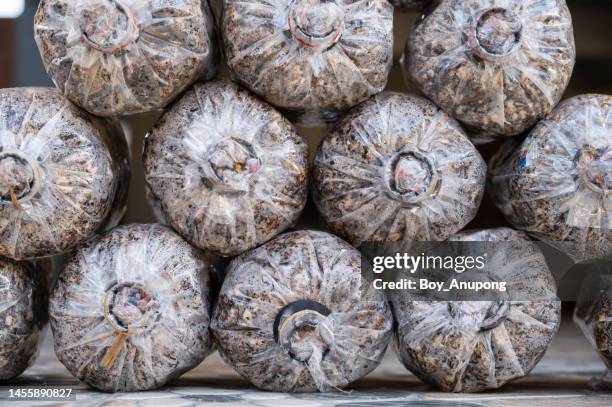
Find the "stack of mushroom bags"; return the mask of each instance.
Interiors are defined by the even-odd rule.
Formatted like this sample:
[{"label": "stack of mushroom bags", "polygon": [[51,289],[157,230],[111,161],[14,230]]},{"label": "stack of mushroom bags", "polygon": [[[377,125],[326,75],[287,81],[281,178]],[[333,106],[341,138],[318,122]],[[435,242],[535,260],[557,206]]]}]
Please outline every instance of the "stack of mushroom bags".
[{"label": "stack of mushroom bags", "polygon": [[[0,336],[14,338],[0,345],[3,360],[20,359],[0,367],[0,378],[16,377],[31,361],[46,313],[37,265],[41,259],[64,253],[71,254],[51,292],[48,311],[57,357],[75,377],[102,391],[135,391],[159,388],[202,362],[215,348],[238,373],[260,389],[288,392],[331,391],[345,387],[376,369],[393,338],[403,364],[418,377],[444,391],[470,392],[497,388],[528,373],[541,358],[560,324],[560,306],[547,264],[537,249],[527,256],[543,300],[508,304],[494,324],[486,323],[495,304],[423,302],[390,302],[361,275],[361,243],[460,240],[573,242],[571,256],[579,262],[612,254],[612,97],[586,94],[560,103],[576,61],[571,17],[564,0],[444,0],[440,1],[324,0],[223,1],[216,19],[205,0],[41,0],[33,28],[43,62],[57,89],[27,88],[0,90],[0,246],[2,279],[15,279],[2,294]],[[148,199],[160,223],[119,225],[127,198],[128,148],[115,118],[152,111],[163,112],[146,137],[142,159]],[[409,37],[400,65],[415,94],[384,92],[393,62],[393,7],[424,11]],[[486,186],[492,199],[515,229],[461,231],[476,217]],[[321,218],[324,231],[300,229],[309,192]],[[487,165],[474,144],[502,138],[509,140]],[[308,140],[299,133],[307,127],[324,129],[326,135],[309,161]],[[224,273],[212,266],[219,257],[231,260]],[[217,296],[212,283],[217,275],[225,276]]]}]

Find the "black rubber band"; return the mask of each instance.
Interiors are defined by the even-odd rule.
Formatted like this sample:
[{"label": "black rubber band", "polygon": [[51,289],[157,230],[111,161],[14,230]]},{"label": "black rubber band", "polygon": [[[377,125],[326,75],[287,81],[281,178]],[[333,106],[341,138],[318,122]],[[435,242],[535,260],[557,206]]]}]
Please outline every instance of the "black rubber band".
[{"label": "black rubber band", "polygon": [[318,313],[324,316],[328,316],[331,312],[326,306],[318,302],[311,300],[299,300],[287,305],[279,311],[276,317],[273,325],[273,329],[274,339],[277,344],[279,341],[279,329],[281,321],[285,318],[297,312],[308,310],[316,311]]}]

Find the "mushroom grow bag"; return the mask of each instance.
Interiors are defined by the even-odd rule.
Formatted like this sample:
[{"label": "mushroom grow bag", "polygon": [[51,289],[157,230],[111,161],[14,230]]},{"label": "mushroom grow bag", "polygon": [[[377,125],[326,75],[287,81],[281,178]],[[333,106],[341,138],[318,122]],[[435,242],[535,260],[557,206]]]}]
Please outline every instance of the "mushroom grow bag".
[{"label": "mushroom grow bag", "polygon": [[284,234],[252,251],[235,258],[230,264],[213,316],[212,329],[222,357],[241,375],[260,389],[283,392],[299,392],[328,391],[343,387],[364,376],[377,367],[383,356],[392,335],[392,316],[383,292],[376,289],[361,276],[360,253],[341,239],[323,232],[301,231]]},{"label": "mushroom grow bag", "polygon": [[213,20],[207,0],[41,0],[35,19],[35,37],[45,68],[56,85],[67,98],[84,109],[99,116],[114,116],[147,112],[163,108],[197,79],[209,79],[217,72],[218,56]]},{"label": "mushroom grow bag", "polygon": [[209,328],[211,302],[209,262],[201,252],[190,245],[169,228],[159,225],[141,225],[133,224],[119,227],[87,243],[76,251],[61,273],[50,302],[50,318],[57,357],[74,376],[97,389],[110,392],[131,392],[158,388],[199,364],[213,349]]},{"label": "mushroom grow bag", "polygon": [[45,257],[68,251],[97,232],[116,225],[125,212],[129,179],[127,144],[119,128],[105,120],[88,115],[66,100],[56,90],[48,88],[15,88],[0,90],[0,254],[18,260]]},{"label": "mushroom grow bag", "polygon": [[12,379],[18,376],[32,364],[37,355],[42,334],[42,330],[47,317],[48,288],[45,277],[42,273],[32,268],[29,264],[21,263],[6,259],[0,259],[0,381]]},{"label": "mushroom grow bag", "polygon": [[293,224],[305,206],[307,194],[307,144],[291,124],[272,107],[230,82],[217,82],[204,85],[197,85],[185,93],[166,113],[147,136],[144,153],[145,178],[150,191],[150,197],[160,216],[190,242],[196,246],[224,256],[233,256],[264,243]]},{"label": "mushroom grow bag", "polygon": [[490,162],[490,194],[493,201],[515,227],[525,231],[536,238],[558,246],[578,262],[612,256],[612,138],[610,132],[612,125],[612,97],[604,95],[583,95],[566,100],[553,111],[547,118],[537,125],[522,143],[507,143]]},{"label": "mushroom grow bag", "polygon": [[427,241],[444,240],[467,225],[477,213],[484,191],[486,166],[483,160],[458,123],[426,99],[415,96],[392,93],[383,93],[351,110],[336,126],[320,145],[315,158],[313,172],[313,190],[314,200],[322,216],[332,231],[355,245],[368,241]]},{"label": "mushroom grow bag", "polygon": [[[506,281],[506,292],[499,292],[496,300],[470,301],[460,300],[461,296],[445,301],[437,300],[430,294],[405,290],[399,291],[391,303],[396,321],[396,342],[400,359],[409,370],[422,380],[445,392],[476,392],[499,388],[510,381],[527,375],[543,356],[557,331],[561,320],[561,302],[557,299],[555,282],[539,249],[534,243],[526,241],[524,234],[507,229],[461,232],[449,240],[456,241],[491,241],[492,250],[488,248],[487,268],[470,277],[462,273],[455,278],[476,278],[480,281]],[[468,244],[463,250],[472,250]]]},{"label": "mushroom grow bag", "polygon": [[406,77],[413,81],[428,98],[468,127],[471,133],[482,138],[499,135],[512,136],[527,131],[558,104],[569,82],[575,62],[575,48],[571,15],[564,0],[450,0],[441,2],[436,8],[429,8],[424,18],[418,21],[408,40],[402,63]]},{"label": "mushroom grow bag", "polygon": [[291,119],[307,126],[319,126],[335,121],[339,113],[361,102],[384,89],[391,68],[393,55],[393,8],[387,0],[356,1],[352,0],[260,0],[250,1],[224,0],[221,27],[224,48],[228,64],[236,79],[272,104],[284,110]]}]

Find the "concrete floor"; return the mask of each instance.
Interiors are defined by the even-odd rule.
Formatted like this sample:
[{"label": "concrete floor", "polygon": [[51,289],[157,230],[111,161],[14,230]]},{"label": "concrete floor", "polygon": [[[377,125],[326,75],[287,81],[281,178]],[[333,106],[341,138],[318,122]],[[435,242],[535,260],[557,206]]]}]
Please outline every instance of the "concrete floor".
[{"label": "concrete floor", "polygon": [[393,350],[388,351],[384,361],[372,374],[356,383],[345,391],[323,394],[287,394],[258,391],[241,378],[215,353],[196,368],[161,390],[136,393],[112,394],[101,393],[91,389],[75,380],[58,361],[53,353],[51,335],[47,333],[41,354],[34,365],[17,380],[4,386],[59,385],[75,389],[77,401],[68,403],[50,402],[15,402],[0,398],[0,405],[19,406],[41,405],[60,406],[76,405],[81,406],[162,406],[166,407],[212,405],[226,407],[253,405],[265,407],[302,406],[306,407],[325,406],[438,406],[449,405],[457,407],[469,406],[612,406],[612,394],[591,390],[589,380],[594,376],[601,375],[605,366],[570,321],[566,321],[545,357],[530,375],[505,386],[500,390],[476,394],[452,394],[436,392],[416,379],[399,363]]}]

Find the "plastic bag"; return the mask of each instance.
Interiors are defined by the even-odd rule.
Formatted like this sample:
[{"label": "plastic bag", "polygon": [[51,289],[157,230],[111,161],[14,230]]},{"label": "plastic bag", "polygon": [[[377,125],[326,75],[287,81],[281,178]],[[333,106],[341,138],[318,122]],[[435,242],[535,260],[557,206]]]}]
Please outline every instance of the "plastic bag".
[{"label": "plastic bag", "polygon": [[607,273],[595,274],[590,275],[583,281],[582,285],[581,294],[577,302],[574,314],[574,320],[593,347],[598,353],[605,364],[607,371],[600,377],[593,378],[591,382],[592,387],[601,390],[612,390],[612,276],[609,269]]},{"label": "plastic bag", "polygon": [[223,43],[229,66],[237,80],[274,105],[285,110],[289,118],[307,126],[316,126],[335,121],[339,113],[361,102],[384,89],[391,68],[393,55],[393,7],[385,0],[294,0],[250,1],[224,0],[222,23]]},{"label": "plastic bag", "polygon": [[467,225],[477,213],[484,191],[486,165],[457,122],[441,111],[432,103],[420,97],[393,93],[383,93],[351,110],[322,142],[315,158],[313,176],[314,201],[331,230],[355,245],[368,241],[381,241],[444,240]]},{"label": "plastic bag", "polygon": [[0,258],[0,380],[7,380],[17,377],[32,364],[38,353],[42,329],[47,318],[47,305],[48,295],[45,275],[34,271],[27,263],[18,263],[11,260]]},{"label": "plastic bag", "polygon": [[102,391],[137,391],[158,388],[199,364],[212,350],[212,339],[208,330],[211,304],[209,263],[202,253],[191,246],[170,229],[160,225],[141,225],[134,224],[119,227],[79,248],[61,273],[50,302],[50,319],[58,358],[75,377]]},{"label": "plastic bag", "polygon": [[[429,298],[415,301],[416,296],[408,296],[406,291],[400,291],[398,299],[391,302],[396,320],[396,337],[400,359],[407,368],[418,377],[443,391],[452,392],[474,392],[498,388],[509,381],[527,375],[542,357],[558,329],[561,317],[561,302],[557,299],[554,279],[548,268],[544,257],[535,244],[522,242],[516,245],[509,243],[487,260],[490,270],[506,277],[506,287],[509,292],[516,291],[521,300],[513,300],[512,294],[502,296],[496,301],[436,301]],[[462,233],[450,239],[457,241],[476,241],[493,235],[496,240],[524,240],[524,235],[505,229]]]},{"label": "plastic bag", "polygon": [[345,242],[330,234],[312,231],[299,231],[282,235],[270,242],[233,260],[229,267],[214,313],[211,326],[222,357],[239,373],[257,387],[265,390],[288,392],[326,391],[345,386],[367,374],[379,365],[392,335],[392,316],[383,292],[375,289],[361,277],[361,254]]},{"label": "plastic bag", "polygon": [[55,83],[68,99],[92,113],[101,116],[125,115],[152,111],[164,107],[198,78],[207,79],[216,74],[218,53],[214,31],[214,24],[207,1],[199,0],[41,0],[35,19],[35,32],[37,44],[47,71]]},{"label": "plastic bag", "polygon": [[425,8],[429,4],[433,2],[432,0],[389,0],[391,4],[392,4],[396,7],[403,9],[412,10],[421,10]]},{"label": "plastic bag", "polygon": [[307,195],[307,145],[291,124],[274,109],[230,82],[217,82],[204,85],[197,85],[184,94],[156,125],[147,137],[144,152],[145,177],[155,205],[159,205],[166,221],[185,238],[196,246],[226,256],[233,256],[259,245],[291,226],[304,208]]},{"label": "plastic bag", "polygon": [[0,90],[0,254],[17,260],[44,257],[66,252],[98,231],[117,223],[125,211],[129,178],[129,167],[127,159],[127,142],[109,122],[88,115],[65,100],[58,91],[48,88],[15,88]]},{"label": "plastic bag", "polygon": [[589,260],[612,255],[612,157],[612,141],[609,130],[612,126],[612,97],[601,95],[584,95],[567,100],[557,107],[548,117],[535,127],[529,136],[521,144],[511,143],[504,145],[490,163],[490,194],[494,202],[514,226],[527,232],[536,238],[551,243],[562,241],[571,243],[561,243],[563,250],[576,260]]},{"label": "plastic bag", "polygon": [[560,100],[570,79],[575,62],[575,48],[571,16],[564,0],[450,0],[442,2],[417,23],[408,41],[402,63],[406,78],[410,77],[425,94],[440,107],[468,126],[474,134],[511,136],[527,131],[554,108]]}]

